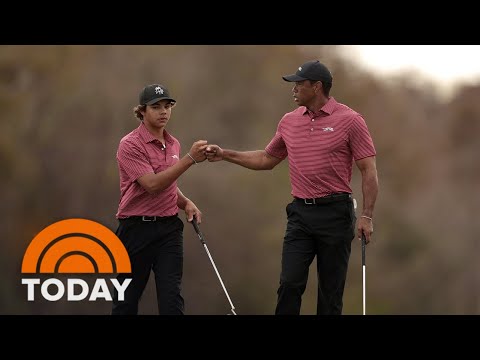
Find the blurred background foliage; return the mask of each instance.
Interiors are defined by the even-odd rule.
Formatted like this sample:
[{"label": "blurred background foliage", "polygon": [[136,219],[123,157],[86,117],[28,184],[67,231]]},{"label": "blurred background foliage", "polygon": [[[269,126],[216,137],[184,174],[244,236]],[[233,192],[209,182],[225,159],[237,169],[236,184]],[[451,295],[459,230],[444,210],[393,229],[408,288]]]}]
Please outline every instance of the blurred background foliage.
[{"label": "blurred background foliage", "polygon": [[[384,79],[359,69],[350,59],[341,57],[334,46],[197,46],[0,46],[0,314],[109,314],[110,303],[103,301],[70,303],[63,299],[54,303],[40,300],[38,288],[34,303],[26,301],[26,286],[21,284],[20,268],[24,252],[33,237],[45,227],[61,219],[79,217],[98,221],[115,231],[117,224],[115,217],[119,199],[118,171],[115,156],[119,139],[139,125],[132,112],[143,85],[159,82],[167,86],[178,100],[167,129],[182,143],[182,156],[199,138],[236,150],[263,149],[272,137],[282,116],[296,107],[291,95],[291,86],[280,77],[293,71],[306,60],[319,59],[328,65],[334,76],[332,96],[363,114],[375,142],[380,189],[376,207],[374,241],[367,249],[367,311],[371,314],[478,314],[480,310],[480,286],[478,200],[480,177],[480,101],[480,85],[463,86],[448,100],[441,100],[429,85],[420,87],[407,75],[393,79]],[[239,314],[274,314],[279,276],[282,244],[286,221],[285,207],[291,199],[288,166],[285,160],[272,171],[256,172],[228,163],[203,163],[188,170],[179,180],[181,190],[198,205],[205,217],[201,227],[213,257]],[[185,223],[185,255],[183,293],[186,301],[186,314],[227,314],[229,305],[205,252],[183,212],[179,214]],[[359,242],[354,240],[344,299],[344,314],[362,314],[361,258]],[[303,299],[302,314],[314,314],[316,306],[316,266],[312,263],[308,286]],[[156,314],[155,288],[152,275],[140,305],[140,314]],[[354,168],[352,188],[361,208],[361,181],[359,170]]]}]

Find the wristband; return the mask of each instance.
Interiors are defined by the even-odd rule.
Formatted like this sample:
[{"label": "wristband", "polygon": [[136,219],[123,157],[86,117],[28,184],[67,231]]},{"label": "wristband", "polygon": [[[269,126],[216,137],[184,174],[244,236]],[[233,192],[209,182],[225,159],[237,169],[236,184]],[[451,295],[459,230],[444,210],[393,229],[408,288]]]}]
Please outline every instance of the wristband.
[{"label": "wristband", "polygon": [[186,154],[193,160],[194,164],[198,164],[194,158],[188,153]]}]

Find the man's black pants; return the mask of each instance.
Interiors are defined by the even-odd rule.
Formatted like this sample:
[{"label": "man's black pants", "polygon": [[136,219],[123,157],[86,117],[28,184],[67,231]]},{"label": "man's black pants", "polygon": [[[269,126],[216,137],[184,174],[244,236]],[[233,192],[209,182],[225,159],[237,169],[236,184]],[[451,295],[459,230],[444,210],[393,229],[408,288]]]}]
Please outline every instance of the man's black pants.
[{"label": "man's black pants", "polygon": [[294,199],[286,208],[288,222],[283,244],[282,259],[282,265],[277,305],[275,315],[300,315],[302,296],[306,288],[308,278],[309,266],[317,255],[317,266],[318,286],[317,315],[341,315],[343,305],[343,296],[351,248],[351,242],[355,235],[355,225],[356,219],[354,211],[352,198],[350,194],[336,194],[329,197],[318,199],[312,205],[313,199]]},{"label": "man's black pants", "polygon": [[168,217],[132,217],[120,220],[116,234],[124,244],[129,254],[132,267],[132,274],[118,274],[117,278],[121,284],[125,278],[133,278],[125,292],[125,301],[119,301],[117,291],[114,292],[112,315],[136,315],[138,311],[138,304],[153,269],[155,277],[158,311],[160,315],[184,315],[184,300],[180,293],[183,270],[183,223],[176,215]]}]

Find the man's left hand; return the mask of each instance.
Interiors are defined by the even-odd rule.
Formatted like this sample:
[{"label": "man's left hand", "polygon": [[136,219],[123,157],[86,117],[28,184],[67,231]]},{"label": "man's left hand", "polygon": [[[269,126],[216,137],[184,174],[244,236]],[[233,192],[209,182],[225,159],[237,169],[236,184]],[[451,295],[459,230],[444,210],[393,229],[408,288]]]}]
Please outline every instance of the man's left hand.
[{"label": "man's left hand", "polygon": [[371,239],[373,232],[373,221],[370,219],[364,217],[360,217],[357,221],[357,236],[360,241],[361,241],[362,232],[365,236],[366,240],[366,244],[368,244],[371,240]]}]

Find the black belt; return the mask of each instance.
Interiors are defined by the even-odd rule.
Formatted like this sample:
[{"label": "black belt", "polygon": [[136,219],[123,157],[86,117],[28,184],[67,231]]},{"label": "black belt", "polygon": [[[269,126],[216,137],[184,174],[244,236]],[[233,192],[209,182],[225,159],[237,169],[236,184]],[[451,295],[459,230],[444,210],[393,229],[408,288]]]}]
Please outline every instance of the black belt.
[{"label": "black belt", "polygon": [[307,205],[311,205],[324,204],[339,201],[345,200],[352,199],[352,194],[348,193],[337,193],[318,198],[308,198],[306,199],[295,197],[295,201],[296,200],[303,203]]},{"label": "black belt", "polygon": [[166,216],[162,217],[158,216],[131,216],[127,218],[124,218],[118,220],[120,221],[125,221],[144,222],[155,222],[163,220],[165,220],[177,217],[177,215],[172,215],[174,216]]}]

